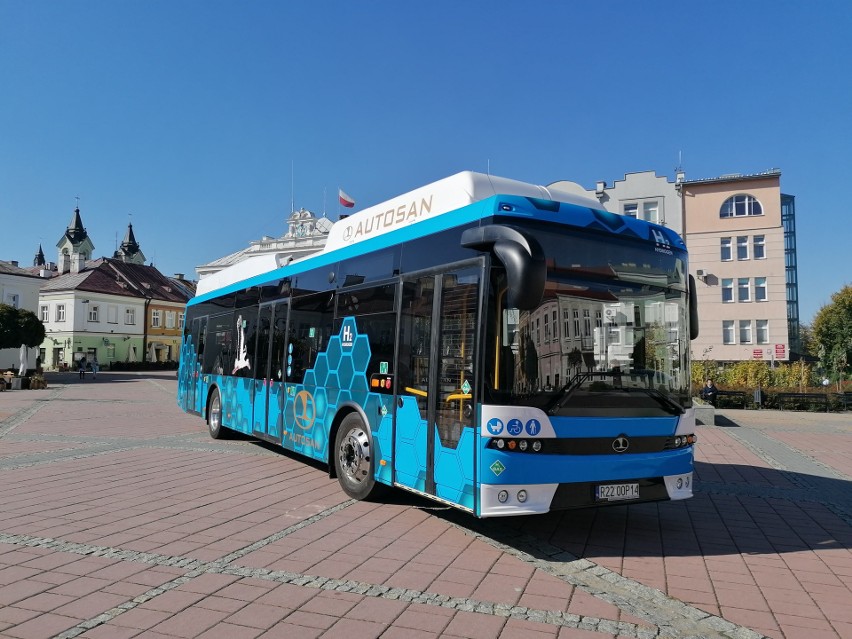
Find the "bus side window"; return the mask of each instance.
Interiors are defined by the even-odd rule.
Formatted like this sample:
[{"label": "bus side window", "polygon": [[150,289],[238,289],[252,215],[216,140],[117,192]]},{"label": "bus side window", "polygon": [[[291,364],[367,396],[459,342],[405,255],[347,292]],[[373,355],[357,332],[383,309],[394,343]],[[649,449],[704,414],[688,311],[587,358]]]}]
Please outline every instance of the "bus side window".
[{"label": "bus side window", "polygon": [[394,352],[394,334],[396,326],[395,300],[397,284],[386,284],[378,286],[339,291],[337,302],[337,320],[334,327],[338,331],[344,317],[355,317],[358,334],[367,335],[370,346],[371,355],[367,370],[367,376],[381,373],[383,363],[387,365],[387,372],[391,371]]},{"label": "bus side window", "polygon": [[202,370],[204,373],[221,375],[226,373],[230,374],[231,370],[225,371],[229,361],[232,361],[233,345],[233,334],[234,320],[233,311],[210,318],[208,322],[208,338],[204,353],[204,362]]},{"label": "bus side window", "polygon": [[318,353],[325,351],[331,334],[333,319],[333,295],[329,293],[320,293],[292,299],[291,305],[287,351],[287,371],[285,379],[289,383],[302,383],[306,371],[313,368]]}]

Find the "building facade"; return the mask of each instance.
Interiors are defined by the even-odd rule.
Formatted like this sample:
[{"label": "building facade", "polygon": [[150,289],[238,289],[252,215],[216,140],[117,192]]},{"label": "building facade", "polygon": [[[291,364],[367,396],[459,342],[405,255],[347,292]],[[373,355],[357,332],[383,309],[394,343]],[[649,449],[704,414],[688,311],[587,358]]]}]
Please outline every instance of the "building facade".
[{"label": "building facade", "polygon": [[101,365],[110,366],[118,362],[157,361],[177,361],[182,334],[185,304],[191,296],[186,289],[151,266],[126,262],[112,258],[102,258],[89,262],[78,272],[59,275],[46,282],[39,293],[39,315],[45,325],[46,338],[41,347],[42,360],[47,369],[59,370],[73,366],[82,356],[90,361],[96,356]]},{"label": "building facade", "polygon": [[611,186],[605,181],[598,181],[594,190],[587,190],[573,182],[562,181],[551,184],[547,188],[553,188],[597,199],[606,210],[615,213],[645,220],[670,228],[680,235],[683,235],[681,208],[681,201],[678,185],[684,174],[678,172],[675,182],[671,182],[665,177],[658,177],[654,171],[627,173],[622,180],[616,180]]},{"label": "building facade", "polygon": [[[44,280],[24,269],[19,267],[17,262],[10,262],[0,261],[0,303],[20,309],[24,309],[36,313],[38,308],[39,289]],[[0,370],[5,371],[11,369],[18,371],[20,367],[20,348],[15,348],[0,350]],[[37,349],[29,349],[26,358],[27,368],[35,368],[36,358],[38,354]]]},{"label": "building facade", "polygon": [[318,218],[309,210],[301,209],[292,213],[287,221],[288,231],[278,238],[266,236],[259,240],[251,241],[249,247],[197,267],[196,272],[200,280],[251,258],[264,255],[284,255],[292,261],[322,250],[327,240],[329,231],[333,223],[326,217]]},{"label": "building facade", "polygon": [[799,351],[798,291],[795,234],[795,202],[793,197],[780,193],[780,170],[773,170],[751,175],[732,175],[700,180],[684,180],[680,183],[683,206],[684,235],[690,255],[690,271],[696,277],[700,319],[699,336],[693,343],[693,358],[720,361],[762,360],[769,361],[787,361]]}]

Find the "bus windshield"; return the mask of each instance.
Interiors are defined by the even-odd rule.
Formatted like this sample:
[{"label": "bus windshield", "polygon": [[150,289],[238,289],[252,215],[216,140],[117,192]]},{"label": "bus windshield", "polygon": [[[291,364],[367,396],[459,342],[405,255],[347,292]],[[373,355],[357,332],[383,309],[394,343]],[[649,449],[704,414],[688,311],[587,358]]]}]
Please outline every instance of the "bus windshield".
[{"label": "bus windshield", "polygon": [[679,415],[690,404],[688,358],[689,342],[685,252],[657,245],[590,236],[576,237],[537,231],[535,236],[544,249],[548,266],[543,298],[536,308],[525,310],[506,308],[499,268],[493,278],[495,307],[493,333],[496,343],[491,350],[488,380],[494,403],[536,406],[552,416],[612,416],[627,417]]}]

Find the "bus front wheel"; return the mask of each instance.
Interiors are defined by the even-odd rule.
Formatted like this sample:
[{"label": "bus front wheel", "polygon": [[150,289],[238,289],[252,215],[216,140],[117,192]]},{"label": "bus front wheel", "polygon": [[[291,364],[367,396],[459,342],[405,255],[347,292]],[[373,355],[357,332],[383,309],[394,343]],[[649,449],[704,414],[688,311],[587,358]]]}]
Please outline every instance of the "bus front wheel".
[{"label": "bus front wheel", "polygon": [[210,436],[214,439],[224,439],[226,436],[225,429],[222,425],[222,409],[221,396],[218,389],[214,389],[211,394],[208,404],[207,419],[208,428]]},{"label": "bus front wheel", "polygon": [[363,500],[375,498],[383,486],[375,482],[375,458],[373,452],[373,443],[369,430],[364,424],[359,414],[350,412],[342,421],[336,435],[334,460],[336,473],[340,484],[346,494],[354,499]]}]

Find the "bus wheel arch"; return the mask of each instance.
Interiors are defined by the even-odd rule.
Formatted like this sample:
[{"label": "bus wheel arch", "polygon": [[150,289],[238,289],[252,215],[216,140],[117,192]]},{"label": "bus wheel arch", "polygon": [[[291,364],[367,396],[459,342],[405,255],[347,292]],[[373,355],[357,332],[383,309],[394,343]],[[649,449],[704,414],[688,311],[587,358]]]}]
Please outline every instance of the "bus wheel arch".
[{"label": "bus wheel arch", "polygon": [[385,486],[375,481],[376,461],[373,438],[367,421],[361,411],[350,407],[339,412],[335,419],[330,439],[333,443],[329,450],[329,464],[330,474],[336,478],[347,495],[355,499],[362,500],[374,499],[383,492]]}]

